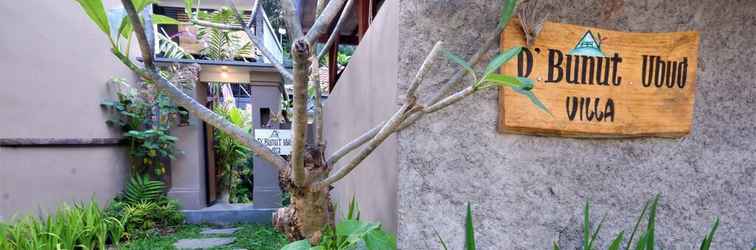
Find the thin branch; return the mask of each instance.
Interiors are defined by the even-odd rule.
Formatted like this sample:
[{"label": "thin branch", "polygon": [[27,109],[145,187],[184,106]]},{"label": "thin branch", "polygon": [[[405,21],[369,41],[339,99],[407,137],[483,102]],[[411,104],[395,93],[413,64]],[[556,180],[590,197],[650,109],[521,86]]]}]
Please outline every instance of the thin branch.
[{"label": "thin branch", "polygon": [[[375,127],[368,130],[351,142],[346,144],[337,150],[334,154],[329,157],[327,161],[329,164],[333,164],[350,152],[358,148],[369,141],[369,139],[375,137],[378,132],[378,128],[382,127],[385,122],[384,120]],[[469,71],[460,68],[444,85],[440,91],[429,100],[429,107],[441,100],[449,92],[462,81]],[[490,37],[468,61],[468,64],[475,66],[480,62],[484,54],[493,48],[498,44],[499,38],[501,33],[505,27],[505,25],[501,25],[498,29],[496,29]],[[401,130],[412,124],[420,118],[424,116],[427,112],[419,112],[410,116],[400,125],[399,130]]]},{"label": "thin branch", "polygon": [[322,58],[327,52],[329,48],[333,45],[334,41],[339,35],[341,29],[350,12],[352,7],[354,4],[354,0],[348,0],[344,8],[341,13],[336,25],[333,30],[328,39],[319,53],[318,52],[317,58]]},{"label": "thin branch", "polygon": [[[315,132],[314,139],[316,145],[324,145],[324,125],[322,105],[322,99],[321,101],[322,93],[320,79],[320,73],[319,60],[316,56],[312,56],[310,60],[311,60],[311,70],[310,81],[309,86],[315,87],[314,106],[314,128]],[[313,45],[310,52],[312,55],[315,50]]]},{"label": "thin branch", "polygon": [[[251,10],[249,22],[245,27],[247,29],[251,29],[253,24],[255,20],[255,17],[257,13],[259,0],[254,0],[252,6],[251,5]],[[276,31],[271,31],[274,32]]]},{"label": "thin branch", "polygon": [[330,0],[326,7],[321,15],[319,15],[306,35],[306,39],[310,44],[314,44],[314,43],[320,36],[324,34],[326,30],[331,24],[333,19],[339,14],[341,9],[345,2],[345,0]]},{"label": "thin branch", "polygon": [[[383,122],[374,127],[340,148],[327,159],[327,163],[330,167],[350,152],[368,142],[371,138],[375,137],[380,130],[380,128],[384,126],[385,122]],[[444,42],[438,41],[434,46],[424,60],[423,63],[418,70],[411,84],[409,85],[406,97],[406,102],[410,101],[414,102],[417,98],[415,93],[418,87],[430,69],[431,61],[434,59]]]},{"label": "thin branch", "polygon": [[302,187],[305,183],[304,156],[304,149],[306,142],[305,133],[307,122],[306,108],[307,104],[307,87],[309,64],[310,45],[305,40],[300,39],[295,41],[291,50],[294,61],[294,79],[293,84],[294,94],[294,108],[292,131],[292,151],[291,153],[292,179],[295,185]]},{"label": "thin branch", "polygon": [[[488,37],[490,37],[470,58],[467,63],[474,66],[478,64],[486,53],[493,48],[496,48],[500,41],[500,36],[506,25],[501,25]],[[443,98],[455,87],[469,74],[469,71],[464,69],[459,69],[444,85],[441,91],[437,93],[429,102],[431,105],[437,102]]]},{"label": "thin branch", "polygon": [[369,140],[366,147],[345,166],[337,171],[334,175],[330,176],[322,181],[315,184],[315,188],[327,187],[340,180],[352,171],[384,141],[392,134],[402,121],[406,111],[414,104],[407,102],[396,112],[392,116],[384,126],[379,131],[376,136]]},{"label": "thin branch", "polygon": [[[397,129],[407,117],[409,115],[415,112],[414,110],[422,110],[422,107],[414,107],[417,99],[416,91],[428,72],[432,63],[442,46],[443,42],[439,41],[434,46],[423,62],[409,86],[404,104],[400,108],[378,131],[376,135],[368,140],[367,145],[363,150],[344,167],[340,169],[336,174],[329,177],[326,180],[322,181],[322,185],[331,185],[345,176],[350,172],[378,147],[382,142],[392,134],[397,131]],[[330,163],[334,163],[344,155],[341,155],[336,158],[330,158],[326,161]]]},{"label": "thin branch", "polygon": [[374,127],[340,148],[330,156],[327,160],[327,166],[332,166],[342,158],[350,152],[366,143],[376,135],[380,130],[385,123],[382,123]]},{"label": "thin branch", "polygon": [[[128,57],[122,54],[117,49],[111,49],[115,56],[120,60],[128,67],[142,78],[154,81],[158,87],[165,91],[166,94],[178,105],[185,108],[200,119],[214,127],[219,129],[237,139],[263,159],[271,163],[280,170],[284,170],[288,168],[287,161],[256,140],[249,134],[207,108],[189,96],[169,81],[161,76],[158,69],[154,64],[148,65],[145,62],[146,69],[143,69],[134,64]],[[142,26],[134,7],[130,0],[122,0],[129,17],[130,21],[135,28],[134,31],[137,36],[137,40],[146,62],[146,58],[152,58],[152,49],[146,33],[151,32],[145,27],[152,27],[151,20],[145,17],[145,25]]]}]

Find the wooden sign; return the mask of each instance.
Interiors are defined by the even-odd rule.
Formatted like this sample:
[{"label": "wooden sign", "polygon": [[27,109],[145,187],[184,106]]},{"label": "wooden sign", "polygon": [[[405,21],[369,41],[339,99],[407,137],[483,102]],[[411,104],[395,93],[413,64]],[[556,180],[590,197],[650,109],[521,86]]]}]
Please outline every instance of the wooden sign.
[{"label": "wooden sign", "polygon": [[[698,56],[699,36],[697,32],[649,33],[633,33],[547,22],[531,47],[525,49],[501,68],[503,74],[529,78],[534,81],[533,92],[544,104],[551,113],[542,112],[525,97],[508,88],[501,87],[500,96],[499,132],[515,133],[577,137],[640,137],[645,136],[668,137],[679,137],[688,134],[692,125]],[[525,46],[526,42],[519,20],[513,19],[503,33],[501,43],[502,51],[517,46]]]}]

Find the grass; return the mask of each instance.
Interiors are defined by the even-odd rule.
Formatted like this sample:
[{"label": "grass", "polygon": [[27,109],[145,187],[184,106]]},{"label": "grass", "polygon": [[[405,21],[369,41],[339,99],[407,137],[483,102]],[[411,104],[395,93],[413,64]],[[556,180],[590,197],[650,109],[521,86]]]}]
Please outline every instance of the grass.
[{"label": "grass", "polygon": [[[234,226],[241,228],[230,237],[235,237],[236,241],[230,245],[212,249],[222,250],[226,250],[243,248],[250,250],[278,250],[288,243],[285,237],[270,226],[254,224],[241,224]],[[137,240],[131,241],[123,245],[121,249],[141,250],[154,249],[174,249],[173,244],[180,239],[218,237],[227,237],[225,236],[204,236],[200,235],[201,229],[210,226],[196,225],[184,225],[176,229],[175,233],[170,235]]]}]

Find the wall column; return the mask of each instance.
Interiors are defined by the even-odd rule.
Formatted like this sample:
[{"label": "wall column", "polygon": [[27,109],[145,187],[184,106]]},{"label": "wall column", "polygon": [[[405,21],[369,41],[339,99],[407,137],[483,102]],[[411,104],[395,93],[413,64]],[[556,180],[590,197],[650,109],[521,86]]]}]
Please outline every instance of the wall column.
[{"label": "wall column", "polygon": [[[171,164],[171,178],[172,186],[168,193],[169,197],[177,199],[182,206],[182,209],[195,210],[207,207],[205,156],[205,141],[202,121],[190,115],[189,126],[177,127],[172,130],[173,135],[179,138],[176,145],[177,153],[176,157]],[[198,100],[206,100],[206,85],[197,83],[195,89],[194,97]]]}]

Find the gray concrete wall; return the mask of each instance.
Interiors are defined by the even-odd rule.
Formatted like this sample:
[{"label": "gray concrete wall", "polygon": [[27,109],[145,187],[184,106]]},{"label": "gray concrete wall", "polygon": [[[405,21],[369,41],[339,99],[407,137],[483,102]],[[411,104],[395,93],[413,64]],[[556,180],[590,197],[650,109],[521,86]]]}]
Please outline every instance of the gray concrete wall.
[{"label": "gray concrete wall", "polygon": [[[384,4],[351,60],[325,104],[325,130],[327,146],[326,155],[329,155],[340,147],[389,117],[398,107],[396,100],[397,64],[398,29],[397,25],[398,1],[390,0]],[[362,219],[382,222],[386,229],[396,231],[397,183],[397,139],[392,135],[381,146],[348,176],[338,183],[332,193],[337,203],[340,217],[345,212],[352,197],[356,196],[360,206]],[[334,168],[340,168],[354,155],[350,153]]]},{"label": "gray concrete wall", "polygon": [[[479,93],[445,110],[427,117],[403,132],[399,138],[399,179],[398,236],[400,249],[438,249],[433,232],[434,227],[453,249],[460,249],[463,242],[465,202],[472,202],[479,249],[548,249],[555,239],[566,249],[576,249],[580,243],[581,209],[586,199],[593,202],[593,220],[597,221],[606,213],[607,219],[599,236],[600,248],[605,249],[613,236],[621,230],[629,232],[645,200],[657,193],[662,193],[658,214],[657,244],[665,249],[695,249],[717,215],[722,219],[714,244],[713,249],[749,249],[756,245],[756,139],[756,72],[754,68],[756,49],[756,1],[660,1],[587,0],[583,1],[539,1],[552,4],[550,21],[598,27],[623,31],[662,32],[695,30],[701,33],[700,59],[694,119],[691,135],[682,139],[589,140],[497,134],[496,127],[498,112],[496,89]],[[436,40],[444,40],[451,50],[467,57],[475,52],[498,21],[497,13],[503,1],[493,0],[453,1],[407,1],[400,1],[399,27],[399,83],[407,82]],[[439,82],[452,75],[445,62],[435,68],[420,93],[433,93],[439,88],[431,82]]]},{"label": "gray concrete wall", "polygon": [[[132,74],[111,55],[107,39],[88,18],[75,1],[35,1],[4,1],[0,3],[3,13],[0,17],[0,30],[4,34],[0,40],[0,70],[3,84],[0,90],[0,138],[109,138],[118,137],[120,132],[107,127],[104,122],[107,117],[98,104],[108,96],[106,81],[115,76],[131,79]],[[0,147],[0,220],[18,213],[35,213],[40,210],[46,211],[65,201],[88,200],[95,194],[102,203],[120,190],[127,170],[127,163],[124,150],[116,147],[50,148],[14,148]],[[106,0],[106,8],[114,6],[120,1]]]}]

